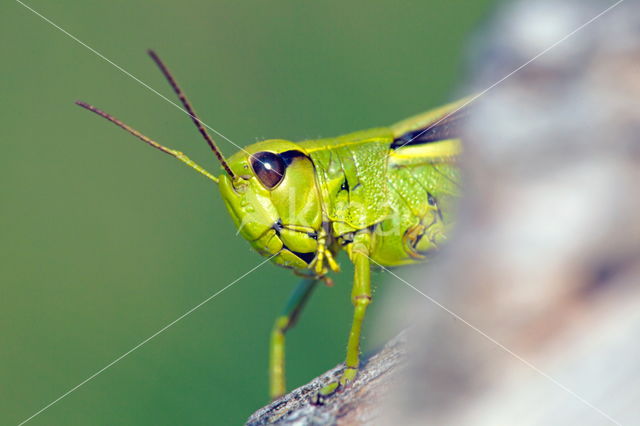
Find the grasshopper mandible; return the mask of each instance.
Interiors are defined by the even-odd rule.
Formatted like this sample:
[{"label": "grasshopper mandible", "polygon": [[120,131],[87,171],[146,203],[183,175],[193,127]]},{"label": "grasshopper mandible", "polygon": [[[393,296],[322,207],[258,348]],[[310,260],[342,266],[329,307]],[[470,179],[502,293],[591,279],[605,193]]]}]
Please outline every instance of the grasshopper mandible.
[{"label": "grasshopper mandible", "polygon": [[348,340],[345,368],[340,379],[323,388],[319,395],[326,397],[355,378],[358,372],[362,323],[371,300],[370,270],[375,266],[394,267],[422,261],[444,241],[452,221],[450,203],[458,194],[459,174],[454,162],[460,151],[460,121],[465,117],[467,101],[463,100],[413,117],[388,127],[381,127],[332,138],[294,142],[283,140],[266,140],[249,146],[226,159],[210,136],[166,66],[152,50],[148,52],[165,76],[200,132],[215,154],[224,172],[217,178],[182,153],[159,144],[109,114],[81,101],[76,104],[107,119],[155,148],[175,157],[217,184],[225,204],[240,234],[262,255],[303,277],[280,316],[276,319],[270,340],[270,396],[275,399],[285,393],[285,334],[294,324],[315,286],[322,281],[329,282],[328,271],[339,272],[336,254],[343,249],[355,268],[351,298],[354,306],[353,321]]}]

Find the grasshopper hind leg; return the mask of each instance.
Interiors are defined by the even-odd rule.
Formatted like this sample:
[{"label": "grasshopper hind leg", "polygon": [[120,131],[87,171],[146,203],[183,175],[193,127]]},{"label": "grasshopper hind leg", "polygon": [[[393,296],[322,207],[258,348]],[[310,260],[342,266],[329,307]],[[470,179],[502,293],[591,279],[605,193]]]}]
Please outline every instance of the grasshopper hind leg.
[{"label": "grasshopper hind leg", "polygon": [[429,205],[431,206],[427,213],[417,218],[417,222],[408,226],[402,237],[402,242],[405,253],[412,259],[416,261],[423,261],[428,257],[429,253],[438,248],[439,244],[446,239],[444,219],[442,213],[437,205],[434,197],[429,193]]}]

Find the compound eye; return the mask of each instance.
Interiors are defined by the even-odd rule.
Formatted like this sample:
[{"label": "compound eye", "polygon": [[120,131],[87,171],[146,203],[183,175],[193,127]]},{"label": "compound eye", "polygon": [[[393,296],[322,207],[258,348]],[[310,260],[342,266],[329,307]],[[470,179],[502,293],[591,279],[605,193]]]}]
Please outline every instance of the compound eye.
[{"label": "compound eye", "polygon": [[286,166],[281,157],[277,154],[265,151],[254,154],[251,158],[251,165],[255,174],[264,186],[268,189],[272,189],[278,185],[283,180],[285,172]]}]

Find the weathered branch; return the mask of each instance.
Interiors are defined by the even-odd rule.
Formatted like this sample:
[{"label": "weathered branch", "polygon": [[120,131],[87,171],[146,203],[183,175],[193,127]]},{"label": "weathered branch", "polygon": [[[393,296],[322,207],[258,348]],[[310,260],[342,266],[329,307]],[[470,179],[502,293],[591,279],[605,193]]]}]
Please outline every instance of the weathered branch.
[{"label": "weathered branch", "polygon": [[307,384],[293,391],[269,405],[257,411],[249,418],[247,425],[255,426],[273,424],[306,426],[323,425],[369,424],[379,416],[382,403],[399,370],[406,362],[406,332],[402,332],[388,343],[379,351],[364,360],[361,371],[353,383],[337,392],[324,403],[317,403],[317,391],[330,382],[337,380],[344,367],[342,364],[329,371]]},{"label": "weathered branch", "polygon": [[[465,178],[457,225],[445,253],[409,281],[450,310],[434,309],[431,301],[414,297],[402,306],[410,307],[416,332],[410,335],[406,383],[388,398],[387,424],[418,425],[585,425],[640,424],[640,367],[640,174],[640,3],[599,0],[541,0],[513,2],[503,9],[488,31],[488,39],[476,50],[474,93],[500,82],[476,102],[466,134],[462,166]],[[510,73],[545,49],[549,51],[514,74]]]}]

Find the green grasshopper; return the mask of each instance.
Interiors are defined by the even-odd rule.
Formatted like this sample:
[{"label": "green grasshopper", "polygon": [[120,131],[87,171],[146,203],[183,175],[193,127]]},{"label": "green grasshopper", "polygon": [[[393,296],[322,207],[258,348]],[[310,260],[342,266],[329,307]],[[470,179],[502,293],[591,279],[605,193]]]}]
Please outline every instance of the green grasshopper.
[{"label": "green grasshopper", "polygon": [[241,235],[261,254],[281,266],[291,269],[302,278],[282,313],[275,321],[270,340],[270,396],[275,399],[285,393],[285,334],[295,323],[305,303],[319,282],[332,283],[326,274],[339,271],[336,255],[341,249],[346,252],[355,269],[351,298],[354,308],[353,321],[348,340],[345,368],[340,378],[323,388],[318,395],[326,397],[355,378],[359,367],[361,329],[366,310],[372,299],[370,277],[371,267],[393,267],[421,262],[444,241],[451,222],[450,202],[457,196],[459,175],[454,160],[460,152],[459,125],[465,114],[467,101],[463,100],[413,117],[388,127],[381,127],[332,138],[294,142],[277,139],[256,143],[225,159],[166,66],[152,50],[148,53],[165,76],[200,132],[216,155],[224,172],[217,178],[180,152],[161,145],[110,115],[80,100],[77,104],[109,120],[153,147],[173,156],[218,184],[224,202]]}]

